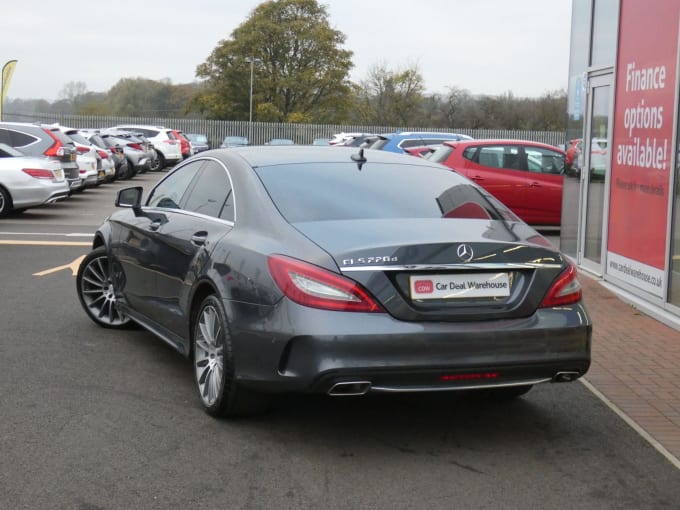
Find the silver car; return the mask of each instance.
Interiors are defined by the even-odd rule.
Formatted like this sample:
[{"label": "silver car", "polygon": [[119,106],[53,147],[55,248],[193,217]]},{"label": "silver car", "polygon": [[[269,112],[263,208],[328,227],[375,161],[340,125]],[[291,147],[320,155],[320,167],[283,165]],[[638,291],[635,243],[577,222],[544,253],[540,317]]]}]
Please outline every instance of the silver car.
[{"label": "silver car", "polygon": [[0,217],[4,217],[12,211],[21,211],[28,208],[55,202],[68,197],[69,193],[69,186],[59,161],[41,157],[26,156],[21,152],[5,144],[0,143]]}]

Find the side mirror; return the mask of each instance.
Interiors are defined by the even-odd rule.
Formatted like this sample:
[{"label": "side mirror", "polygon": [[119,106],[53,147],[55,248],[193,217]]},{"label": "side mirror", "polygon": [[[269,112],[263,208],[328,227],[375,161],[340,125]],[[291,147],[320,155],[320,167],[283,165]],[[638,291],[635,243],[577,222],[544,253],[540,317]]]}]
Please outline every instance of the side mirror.
[{"label": "side mirror", "polygon": [[141,210],[141,201],[143,193],[143,188],[140,186],[136,187],[124,188],[117,193],[115,204],[118,207],[123,207],[132,208],[136,212]]}]

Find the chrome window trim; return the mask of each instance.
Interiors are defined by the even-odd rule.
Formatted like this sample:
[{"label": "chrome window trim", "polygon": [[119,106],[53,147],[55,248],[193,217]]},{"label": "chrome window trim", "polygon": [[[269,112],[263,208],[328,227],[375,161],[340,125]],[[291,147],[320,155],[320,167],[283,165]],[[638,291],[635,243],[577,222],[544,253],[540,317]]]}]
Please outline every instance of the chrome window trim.
[{"label": "chrome window trim", "polygon": [[502,270],[525,269],[535,269],[539,268],[558,269],[563,267],[563,264],[555,263],[537,263],[527,262],[525,263],[474,263],[452,264],[439,264],[435,265],[425,264],[401,265],[348,265],[340,266],[341,272],[366,271],[445,271],[454,269],[457,270],[463,269],[468,270]]},{"label": "chrome window trim", "polygon": [[[194,158],[186,162],[207,161],[213,161],[219,164],[226,172],[232,192],[233,201],[234,217],[234,221],[227,220],[217,217],[195,212],[180,208],[176,209],[144,206],[142,210],[150,210],[162,212],[167,211],[179,212],[184,214],[201,218],[206,218],[215,220],[229,225],[234,226],[237,220],[236,200],[236,195],[232,179],[229,171],[223,162],[216,158],[211,156],[204,156],[206,157]],[[181,166],[171,172],[179,171],[184,165]],[[149,192],[149,197],[156,187],[156,186]],[[164,181],[160,181],[159,184]]]}]

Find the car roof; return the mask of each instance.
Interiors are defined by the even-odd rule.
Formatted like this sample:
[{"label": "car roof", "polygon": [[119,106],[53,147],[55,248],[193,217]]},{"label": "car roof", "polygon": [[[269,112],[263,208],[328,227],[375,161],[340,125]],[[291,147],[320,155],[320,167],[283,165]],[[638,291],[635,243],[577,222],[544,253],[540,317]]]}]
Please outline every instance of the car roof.
[{"label": "car roof", "polygon": [[[354,147],[348,147],[296,145],[280,146],[253,146],[224,149],[224,151],[237,154],[253,167],[307,163],[356,163],[351,156],[360,154],[361,149]],[[363,155],[367,163],[373,162],[399,164],[419,164],[441,168],[441,166],[436,164],[414,158],[406,157],[401,154],[375,150],[364,150]]]},{"label": "car roof", "polygon": [[473,140],[444,141],[442,145],[448,145],[453,147],[460,146],[466,147],[472,145],[476,146],[487,145],[526,145],[544,148],[560,152],[564,152],[563,150],[556,146],[537,141],[514,139],[477,139]]}]

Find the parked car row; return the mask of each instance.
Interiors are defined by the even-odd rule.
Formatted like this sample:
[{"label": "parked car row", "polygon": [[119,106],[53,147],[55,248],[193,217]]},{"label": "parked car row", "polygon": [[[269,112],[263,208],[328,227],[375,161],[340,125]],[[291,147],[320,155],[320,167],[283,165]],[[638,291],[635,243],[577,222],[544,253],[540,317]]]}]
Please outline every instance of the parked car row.
[{"label": "parked car row", "polygon": [[[0,122],[0,217],[67,198],[70,194],[114,180],[132,178],[139,172],[146,172],[160,167],[157,145],[146,138],[145,134],[136,127],[118,127],[102,129],[80,129],[62,126],[34,123]],[[182,154],[181,144],[176,139],[171,145],[177,145],[178,154]],[[163,157],[163,164],[177,160]],[[185,154],[191,155],[191,147]],[[174,135],[181,136],[181,131]]]}]

